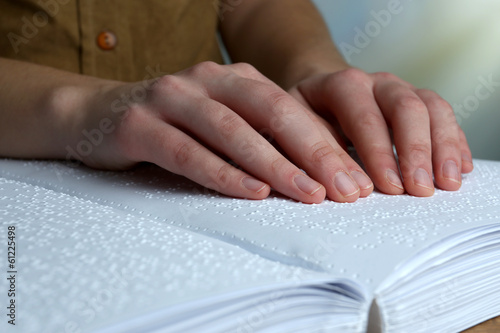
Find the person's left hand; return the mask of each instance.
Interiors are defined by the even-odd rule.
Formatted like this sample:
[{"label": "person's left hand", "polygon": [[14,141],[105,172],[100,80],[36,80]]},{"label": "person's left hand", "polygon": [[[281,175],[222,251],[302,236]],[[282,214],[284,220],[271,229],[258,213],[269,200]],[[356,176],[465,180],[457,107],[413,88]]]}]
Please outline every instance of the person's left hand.
[{"label": "person's left hand", "polygon": [[[341,134],[331,125],[338,124],[345,137],[351,141],[376,187],[381,191],[388,194],[402,194],[406,190],[409,194],[417,196],[431,196],[434,192],[433,176],[438,187],[444,190],[458,190],[461,185],[461,173],[471,172],[473,168],[470,150],[463,132],[457,123],[451,106],[435,92],[417,88],[390,73],[379,73],[369,74],[357,69],[351,68],[332,74],[322,74],[303,79],[288,92],[308,108],[311,117],[329,140],[335,140],[342,145]],[[397,152],[397,158],[393,152],[393,141]]]}]

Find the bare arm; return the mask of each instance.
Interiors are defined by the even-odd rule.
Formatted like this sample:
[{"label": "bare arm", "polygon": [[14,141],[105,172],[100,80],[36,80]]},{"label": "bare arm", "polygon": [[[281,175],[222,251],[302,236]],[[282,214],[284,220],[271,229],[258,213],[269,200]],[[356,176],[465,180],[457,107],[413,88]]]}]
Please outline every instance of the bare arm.
[{"label": "bare arm", "polygon": [[332,41],[327,27],[321,15],[309,0],[259,0],[247,1],[243,0],[230,11],[221,12],[221,33],[234,62],[249,62],[264,74],[286,89],[291,87],[302,79],[317,73],[332,72],[340,71],[349,67],[337,50]]},{"label": "bare arm", "polygon": [[65,146],[74,144],[76,137],[75,132],[83,119],[85,110],[85,103],[91,96],[95,96],[104,88],[112,86],[113,82],[102,80],[61,71],[51,68],[13,60],[0,58],[0,156],[23,158],[66,158]]}]

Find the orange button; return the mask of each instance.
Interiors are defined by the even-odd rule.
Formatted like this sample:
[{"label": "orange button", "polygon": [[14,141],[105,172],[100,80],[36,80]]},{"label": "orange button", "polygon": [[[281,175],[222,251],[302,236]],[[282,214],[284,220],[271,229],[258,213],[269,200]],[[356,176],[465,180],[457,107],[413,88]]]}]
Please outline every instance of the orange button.
[{"label": "orange button", "polygon": [[117,41],[116,35],[113,33],[109,31],[102,31],[97,37],[97,45],[103,50],[112,50],[116,47]]}]

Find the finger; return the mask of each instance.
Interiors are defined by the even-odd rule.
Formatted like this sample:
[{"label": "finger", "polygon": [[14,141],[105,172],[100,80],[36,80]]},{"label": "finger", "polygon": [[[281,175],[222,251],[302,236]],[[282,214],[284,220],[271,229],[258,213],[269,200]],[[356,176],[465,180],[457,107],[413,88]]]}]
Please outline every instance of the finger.
[{"label": "finger", "polygon": [[416,91],[417,94],[426,105],[430,116],[430,122],[432,146],[432,155],[434,175],[436,185],[442,189],[452,191],[459,190],[462,181],[461,174],[462,166],[461,147],[459,135],[459,128],[453,111],[450,105],[437,94],[433,91],[421,89]]},{"label": "finger", "polygon": [[[352,158],[347,152],[347,147],[335,128],[333,129],[332,125],[323,118],[319,116],[308,107],[307,103],[301,94],[299,93],[299,102],[305,103],[306,113],[316,126],[322,135],[331,145],[346,166],[350,175],[357,183],[360,189],[360,197],[366,197],[373,192],[374,186],[372,181],[365,172]],[[291,95],[297,99],[293,94]]]},{"label": "finger", "polygon": [[302,86],[302,92],[310,103],[321,102],[315,108],[330,110],[339,121],[345,134],[353,143],[370,177],[380,191],[390,194],[400,194],[404,192],[403,184],[399,176],[399,171],[393,151],[391,140],[386,123],[373,96],[372,85],[366,83],[369,79],[366,74],[356,70],[343,71],[338,75],[326,77],[322,80],[311,82],[309,86]]},{"label": "finger", "polygon": [[461,173],[468,173],[472,172],[474,167],[473,165],[472,154],[466,138],[465,134],[461,128],[459,126],[459,135],[461,151],[462,167]]},{"label": "finger", "polygon": [[340,158],[346,167],[349,174],[354,180],[358,185],[360,189],[360,197],[366,197],[372,193],[374,188],[374,185],[372,181],[365,172],[352,158],[346,151],[347,148],[340,146],[337,141],[325,125],[322,120],[319,120],[320,117],[309,111],[307,113],[322,135],[324,139],[328,142],[335,152]]},{"label": "finger", "polygon": [[402,176],[405,189],[409,194],[417,196],[431,196],[434,192],[432,160],[432,151],[429,114],[426,106],[416,93],[404,86],[396,82],[389,82],[376,85],[374,90],[377,101],[386,119],[388,119],[393,131],[395,144],[398,155],[398,160]]},{"label": "finger", "polygon": [[[297,87],[293,87],[288,93],[304,107],[308,112],[308,116],[317,124],[319,121],[329,131],[334,138],[337,143],[345,150],[347,150],[347,146],[344,139],[339,133],[339,128],[335,128],[331,125],[334,124],[340,127],[340,125],[336,122],[334,117],[330,123],[319,115],[309,107],[308,103],[299,91]],[[242,77],[251,79],[256,80],[263,83],[274,85],[272,81],[259,72],[252,66],[246,63],[237,63],[226,66],[229,68],[235,73]],[[324,116],[328,116],[330,114],[324,114]]]},{"label": "finger", "polygon": [[169,124],[159,121],[155,119],[142,119],[134,123],[141,124],[135,128],[139,134],[133,138],[133,149],[136,153],[136,159],[153,163],[171,172],[184,176],[201,185],[229,196],[234,197],[253,199],[264,199],[270,194],[270,186],[265,183],[234,167],[224,161],[187,135]]},{"label": "finger", "polygon": [[[291,89],[288,93],[300,103],[301,103],[308,112],[307,113],[310,119],[318,125],[318,128],[325,127],[328,131],[333,137],[336,142],[343,148],[341,149],[347,150],[348,148],[343,137],[339,134],[340,126],[334,117],[331,117],[332,119],[328,121],[324,118],[311,109],[308,102],[296,87]],[[332,126],[336,124],[336,127]]]},{"label": "finger", "polygon": [[247,63],[239,62],[241,63],[235,63],[224,66],[231,71],[241,77],[258,81],[263,83],[274,84],[272,80],[271,80],[261,73],[253,66]]},{"label": "finger", "polygon": [[[321,123],[330,133],[338,144],[345,150],[347,150],[347,146],[344,140],[339,133],[338,129],[333,128],[332,124],[327,121],[323,118],[317,115],[309,106],[307,102],[299,91],[297,87],[293,87],[288,93],[304,107],[308,111],[308,115],[316,124]],[[273,85],[274,83],[269,79],[259,72],[252,66],[248,64],[244,63],[237,63],[226,66],[229,68],[235,73],[243,77],[259,81],[260,82]],[[318,128],[322,128],[319,125]]]},{"label": "finger", "polygon": [[186,128],[193,133],[205,143],[229,157],[245,170],[260,179],[271,185],[272,188],[281,193],[296,200],[307,203],[321,203],[325,197],[325,190],[323,186],[303,173],[300,169],[285,158],[266,140],[250,126],[237,114],[225,106],[213,100],[203,97],[191,97],[188,104],[181,108],[182,112],[172,113],[172,121],[181,127]]},{"label": "finger", "polygon": [[212,97],[236,112],[240,115],[254,128],[269,130],[279,144],[292,159],[294,163],[303,169],[314,179],[323,184],[330,199],[340,202],[351,202],[356,201],[360,193],[359,187],[349,173],[348,169],[329,142],[325,139],[305,112],[304,107],[289,95],[274,84],[268,84],[235,76],[232,80],[224,80],[210,89],[209,93]]},{"label": "finger", "polygon": [[357,184],[360,189],[359,197],[366,197],[372,193],[374,189],[374,184],[370,178],[365,172],[342,147],[338,146],[331,142],[332,137],[325,133],[324,135],[329,143],[333,146],[336,153],[340,158],[346,166],[349,174],[354,180]]},{"label": "finger", "polygon": [[[335,130],[332,125],[323,118],[317,115],[314,111],[310,109],[307,102],[297,88],[294,88],[288,93],[303,105],[308,116],[316,126],[322,135],[330,144],[347,168],[347,171],[357,184],[360,189],[360,197],[365,197],[372,193],[374,188],[373,183],[362,168],[346,153],[347,147],[344,140],[339,134],[339,130]],[[234,72],[243,77],[250,78],[265,83],[273,84],[269,79],[256,70],[253,66],[243,63],[238,63],[229,66]]]}]

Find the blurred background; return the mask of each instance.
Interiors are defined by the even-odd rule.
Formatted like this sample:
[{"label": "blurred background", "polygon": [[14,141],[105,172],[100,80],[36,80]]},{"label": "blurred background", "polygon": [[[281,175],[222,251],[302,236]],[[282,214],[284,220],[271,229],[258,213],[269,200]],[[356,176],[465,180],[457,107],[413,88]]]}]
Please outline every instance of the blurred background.
[{"label": "blurred background", "polygon": [[350,64],[370,72],[385,71],[393,73],[419,87],[431,89],[437,92],[453,106],[458,121],[466,133],[474,158],[500,160],[500,0],[418,0],[314,0],[326,19],[335,42]]}]

